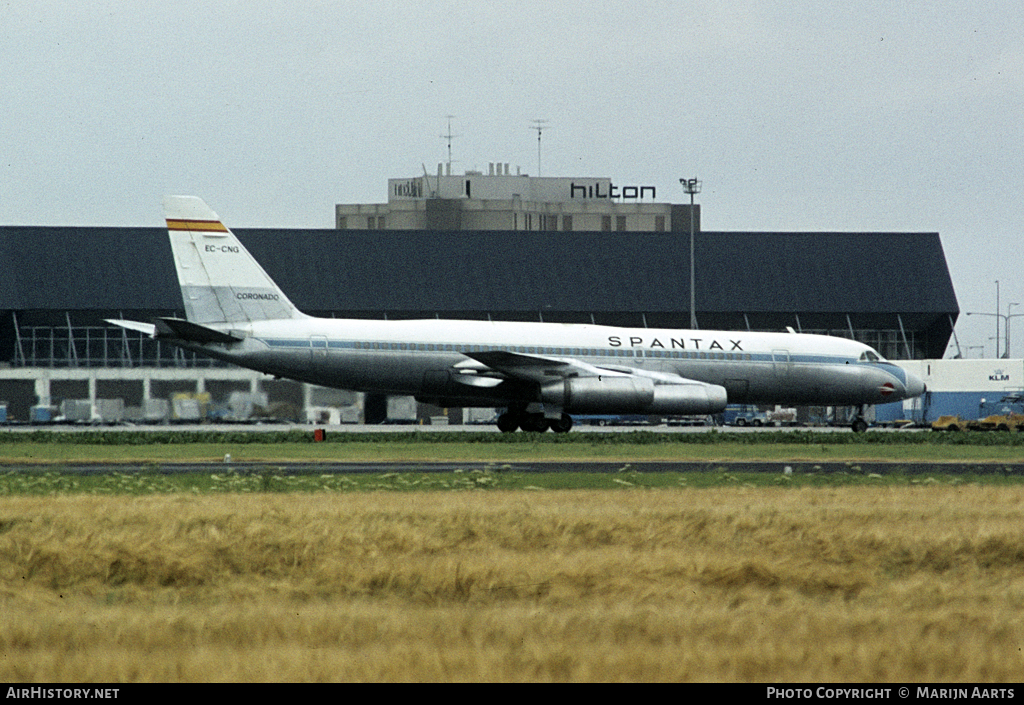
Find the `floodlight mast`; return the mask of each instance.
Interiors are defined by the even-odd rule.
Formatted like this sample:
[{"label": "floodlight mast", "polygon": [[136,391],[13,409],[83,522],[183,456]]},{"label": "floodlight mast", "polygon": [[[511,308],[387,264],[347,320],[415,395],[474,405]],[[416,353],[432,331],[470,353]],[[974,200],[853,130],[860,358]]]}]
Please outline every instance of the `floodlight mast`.
[{"label": "floodlight mast", "polygon": [[967,316],[975,315],[992,316],[996,318],[996,329],[999,334],[1000,318],[1005,326],[1005,345],[1004,352],[1000,354],[998,338],[997,338],[995,358],[1009,359],[1010,355],[1010,327],[1011,319],[1024,316],[1024,313],[1015,314],[1011,314],[1012,306],[1022,305],[1018,302],[1012,302],[1007,304],[1007,314],[983,312],[966,312]]},{"label": "floodlight mast", "polygon": [[694,196],[700,192],[701,188],[701,181],[696,178],[686,179],[681,177],[680,182],[684,190],[690,197],[690,327],[695,330],[698,329],[698,325],[695,312],[695,283],[694,228]]},{"label": "floodlight mast", "polygon": [[452,175],[452,139],[457,136],[452,133],[452,119],[456,117],[453,115],[447,115],[447,133],[440,136],[442,138],[447,140],[447,156],[448,158],[446,163],[447,175]]},{"label": "floodlight mast", "polygon": [[549,127],[546,123],[550,122],[546,119],[534,119],[530,121],[535,124],[530,129],[537,131],[538,141],[538,171],[537,176],[541,177],[541,140],[542,132]]}]

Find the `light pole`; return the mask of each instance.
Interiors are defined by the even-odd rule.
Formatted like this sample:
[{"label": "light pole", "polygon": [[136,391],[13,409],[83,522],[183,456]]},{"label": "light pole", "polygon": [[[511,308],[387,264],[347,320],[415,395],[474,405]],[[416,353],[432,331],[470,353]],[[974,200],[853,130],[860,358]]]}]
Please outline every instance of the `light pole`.
[{"label": "light pole", "polygon": [[[992,316],[997,318],[996,331],[997,329],[995,358],[1000,358],[1007,359],[1009,356],[1009,343],[1010,321],[1012,318],[1024,316],[1024,313],[1020,314],[1009,314],[981,312],[968,312],[965,314],[969,316],[973,315]],[[1005,336],[1006,348],[1005,352],[1001,355],[999,350],[1000,338],[998,334],[1000,329],[1000,322],[999,318],[1003,320],[1003,324],[1005,328]],[[1008,305],[1008,313],[1011,309],[1009,308],[1014,305],[1021,305],[1018,303],[1012,303]]]},{"label": "light pole", "polygon": [[1008,303],[1005,327],[1005,349],[1004,358],[1009,359],[1010,355],[1010,319],[1015,316],[1010,314],[1011,306],[1020,305],[1018,301],[1013,303]]},{"label": "light pole", "polygon": [[996,327],[996,337],[995,358],[1000,358],[999,351],[1000,347],[999,340],[999,323],[998,318],[1000,309],[999,292],[999,281],[995,279],[996,289],[996,314],[997,318]]},{"label": "light pole", "polygon": [[690,197],[690,328],[696,330],[698,327],[695,311],[695,267],[694,244],[694,196],[701,191],[701,181],[696,178],[689,179],[681,178],[680,182],[684,190]]}]

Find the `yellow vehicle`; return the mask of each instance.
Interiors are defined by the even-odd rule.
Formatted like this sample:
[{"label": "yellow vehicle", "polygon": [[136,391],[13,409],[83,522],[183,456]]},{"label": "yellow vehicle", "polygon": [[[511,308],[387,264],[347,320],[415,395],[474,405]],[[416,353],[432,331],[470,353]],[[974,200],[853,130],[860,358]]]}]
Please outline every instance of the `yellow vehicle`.
[{"label": "yellow vehicle", "polygon": [[970,430],[1020,431],[1024,425],[1024,415],[1013,413],[1008,414],[997,414],[988,416],[983,419],[968,422],[967,427]]},{"label": "yellow vehicle", "polygon": [[933,431],[951,431],[955,432],[967,429],[967,423],[961,419],[958,415],[945,415],[940,417],[930,425]]}]

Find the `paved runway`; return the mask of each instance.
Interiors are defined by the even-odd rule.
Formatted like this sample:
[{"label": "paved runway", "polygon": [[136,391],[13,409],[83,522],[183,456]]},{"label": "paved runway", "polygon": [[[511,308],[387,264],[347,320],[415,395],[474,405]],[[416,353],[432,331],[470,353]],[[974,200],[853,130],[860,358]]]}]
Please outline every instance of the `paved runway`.
[{"label": "paved runway", "polygon": [[[356,424],[324,425],[277,423],[257,424],[238,423],[228,424],[205,423],[201,424],[155,424],[106,426],[85,424],[59,424],[39,425],[23,424],[6,426],[4,430],[14,432],[44,431],[77,432],[104,431],[156,432],[177,431],[230,432],[275,432],[308,431],[311,435],[316,428],[325,429],[328,434],[339,433],[382,433],[386,434],[413,433],[500,433],[495,425],[485,424],[459,425],[429,425],[395,424],[368,425]],[[640,432],[682,434],[697,434],[713,432],[726,433],[765,433],[795,431],[821,433],[851,433],[850,427],[759,427],[642,425],[638,426],[600,426],[576,425],[570,434],[599,434]],[[930,429],[909,429],[871,428],[871,432],[921,432]]]}]

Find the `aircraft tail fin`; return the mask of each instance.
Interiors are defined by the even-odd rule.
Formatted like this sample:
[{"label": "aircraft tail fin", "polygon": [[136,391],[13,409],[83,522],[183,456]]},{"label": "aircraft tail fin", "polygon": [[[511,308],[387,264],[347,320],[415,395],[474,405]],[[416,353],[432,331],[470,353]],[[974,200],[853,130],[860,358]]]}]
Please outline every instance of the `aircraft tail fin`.
[{"label": "aircraft tail fin", "polygon": [[189,196],[165,196],[163,203],[175,265],[182,293],[187,320],[197,324],[243,322],[304,317],[239,241],[202,199]]}]

